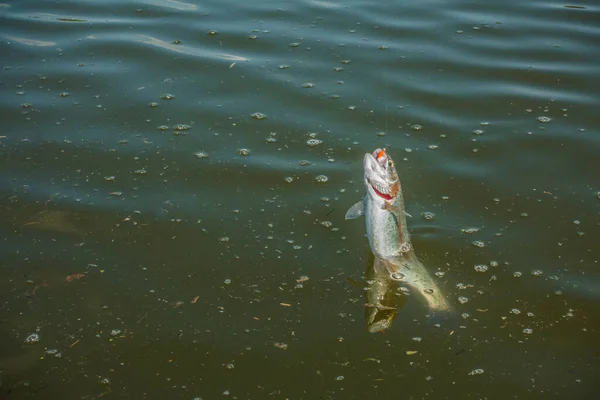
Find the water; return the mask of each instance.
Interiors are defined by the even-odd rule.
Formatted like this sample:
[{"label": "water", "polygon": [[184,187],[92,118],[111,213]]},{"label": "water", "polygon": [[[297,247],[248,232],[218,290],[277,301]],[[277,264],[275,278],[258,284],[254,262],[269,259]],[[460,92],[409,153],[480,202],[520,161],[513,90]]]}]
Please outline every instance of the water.
[{"label": "water", "polygon": [[[0,4],[1,227],[3,242],[1,267],[0,393],[7,398],[258,398],[299,399],[394,398],[596,398],[598,367],[600,188],[598,72],[599,6],[592,1],[382,2],[257,1],[149,1],[11,2]],[[384,146],[395,159],[403,186],[414,247],[453,307],[447,316],[429,316],[423,298],[391,288],[396,320],[382,333],[367,330],[370,253],[362,220],[344,221],[345,211],[363,196],[362,155]]]}]

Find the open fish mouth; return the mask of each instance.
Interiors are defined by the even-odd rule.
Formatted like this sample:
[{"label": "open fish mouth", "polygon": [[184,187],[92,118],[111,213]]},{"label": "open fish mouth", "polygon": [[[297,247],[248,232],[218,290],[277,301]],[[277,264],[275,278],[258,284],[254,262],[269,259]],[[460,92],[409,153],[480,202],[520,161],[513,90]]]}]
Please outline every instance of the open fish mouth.
[{"label": "open fish mouth", "polygon": [[[367,172],[366,177],[367,181],[377,195],[382,198],[389,201],[394,198],[393,190],[394,182],[391,184],[387,183],[386,177],[390,174],[389,170],[393,165],[386,152],[385,149],[377,149],[371,154],[365,154],[365,169]],[[373,175],[378,175],[380,179],[371,179],[369,172]]]}]

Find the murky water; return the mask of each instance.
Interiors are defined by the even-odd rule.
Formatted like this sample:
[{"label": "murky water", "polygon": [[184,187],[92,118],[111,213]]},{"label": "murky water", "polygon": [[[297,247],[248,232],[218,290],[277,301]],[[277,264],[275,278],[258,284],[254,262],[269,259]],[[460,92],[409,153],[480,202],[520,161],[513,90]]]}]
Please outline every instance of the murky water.
[{"label": "murky water", "polygon": [[[0,215],[3,242],[1,266],[0,397],[60,399],[129,398],[345,399],[350,398],[595,399],[598,394],[600,297],[600,145],[599,126],[600,7],[593,1],[380,2],[368,1],[145,1],[17,1],[0,4],[0,144],[2,160]],[[375,279],[363,220],[344,221],[345,211],[363,196],[362,156],[384,146],[395,160],[403,187],[414,248],[453,308],[448,314],[431,316],[422,297],[395,284],[381,289],[379,312],[393,324],[382,332],[369,333]]]}]

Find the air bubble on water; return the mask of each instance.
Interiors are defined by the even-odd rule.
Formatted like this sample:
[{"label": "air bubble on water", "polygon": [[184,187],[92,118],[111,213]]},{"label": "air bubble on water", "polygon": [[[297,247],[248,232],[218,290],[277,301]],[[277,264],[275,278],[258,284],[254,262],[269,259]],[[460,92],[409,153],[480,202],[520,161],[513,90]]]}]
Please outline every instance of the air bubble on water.
[{"label": "air bubble on water", "polygon": [[33,333],[29,335],[28,335],[25,340],[24,342],[27,344],[31,344],[39,342],[40,338],[40,335],[37,333]]},{"label": "air bubble on water", "polygon": [[520,278],[522,276],[522,272],[518,271],[516,271],[513,273],[513,277],[518,278]]},{"label": "air bubble on water", "polygon": [[71,95],[67,92],[63,92],[59,94],[61,95],[59,96],[64,97],[68,97]]},{"label": "air bubble on water", "polygon": [[512,308],[514,309],[510,309],[512,310],[510,312],[513,314],[518,315],[522,312],[518,309],[516,308]]},{"label": "air bubble on water", "polygon": [[444,276],[445,274],[445,272],[441,271],[436,271],[434,274],[438,277],[440,278]]},{"label": "air bubble on water", "polygon": [[523,333],[528,335],[533,333],[533,329],[529,328],[525,328],[524,330],[523,328]]},{"label": "air bubble on water", "polygon": [[478,135],[483,135],[484,133],[484,131],[482,130],[476,129],[478,130],[474,130],[472,133],[475,135],[480,136]]},{"label": "air bubble on water", "polygon": [[241,148],[237,150],[237,153],[242,156],[246,156],[250,155],[250,150],[245,148]]},{"label": "air bubble on water", "polygon": [[489,126],[490,124],[489,122],[485,121],[484,121],[479,124],[482,126]]},{"label": "air bubble on water", "polygon": [[344,376],[340,375],[341,376],[337,376],[335,379],[338,381],[340,381],[344,380]]},{"label": "air bubble on water", "polygon": [[328,177],[324,175],[319,175],[314,179],[319,183],[326,183],[328,181]]},{"label": "air bubble on water", "polygon": [[175,96],[171,94],[168,93],[161,96],[161,99],[166,100],[171,100],[175,98]]},{"label": "air bubble on water", "polygon": [[469,300],[468,298],[464,296],[462,296],[458,297],[458,299],[459,303],[464,304],[468,302]]},{"label": "air bubble on water", "polygon": [[410,243],[406,242],[400,244],[400,249],[399,247],[400,252],[405,253],[409,252],[411,250],[411,246]]},{"label": "air bubble on water", "polygon": [[531,275],[538,277],[542,275],[543,275],[543,271],[539,270],[533,270],[531,273]]},{"label": "air bubble on water", "polygon": [[424,292],[428,294],[433,294],[434,292],[434,290],[430,288],[426,289],[424,289]]},{"label": "air bubble on water", "polygon": [[480,368],[476,369],[475,369],[470,372],[469,375],[480,375],[484,373],[484,370]]},{"label": "air bubble on water", "polygon": [[104,377],[106,378],[102,378],[99,380],[99,384],[100,383],[104,385],[110,385],[111,382],[110,382],[109,378]]},{"label": "air bubble on water", "polygon": [[429,220],[433,220],[435,216],[435,214],[431,212],[423,212],[422,215],[424,219]]},{"label": "air bubble on water", "polygon": [[352,111],[356,109],[356,107],[357,106],[352,105],[348,106],[348,110],[351,110]]},{"label": "air bubble on water", "polygon": [[119,329],[114,329],[112,330],[111,331],[111,336],[118,336],[120,335],[122,331]]},{"label": "air bubble on water", "polygon": [[29,103],[22,103],[21,106],[23,108],[31,108],[32,105]]},{"label": "air bubble on water", "polygon": [[314,84],[309,82],[305,83],[301,86],[304,88],[313,88],[314,86]]},{"label": "air bubble on water", "polygon": [[462,318],[466,320],[466,319],[470,318],[470,314],[468,313],[462,313],[461,316]]},{"label": "air bubble on water", "polygon": [[496,267],[500,264],[497,261],[493,260],[491,261],[490,262],[490,266],[492,267]]},{"label": "air bubble on water", "polygon": [[271,136],[265,139],[265,142],[269,143],[273,143],[277,142],[277,139],[275,137]]},{"label": "air bubble on water", "polygon": [[252,114],[251,117],[256,120],[263,120],[267,118],[267,115],[259,112],[256,112]]},{"label": "air bubble on water", "polygon": [[538,121],[542,123],[546,123],[551,121],[552,119],[549,117],[545,116],[541,116],[537,118],[537,122]]},{"label": "air bubble on water", "polygon": [[380,137],[382,137],[386,135],[386,133],[382,131],[378,132],[375,134]]},{"label": "air bubble on water", "polygon": [[311,147],[317,146],[318,145],[322,143],[324,143],[320,140],[315,138],[310,138],[312,139],[307,140],[306,144]]},{"label": "air bubble on water", "polygon": [[471,234],[475,233],[479,231],[479,228],[475,228],[471,227],[472,228],[467,228],[462,230],[462,232],[467,234]]},{"label": "air bubble on water", "polygon": [[286,177],[284,178],[285,182],[290,183],[291,183],[295,180],[294,179],[293,177]]},{"label": "air bubble on water", "polygon": [[410,153],[412,152],[412,149],[410,148],[405,148],[405,150],[404,148],[405,152]]},{"label": "air bubble on water", "polygon": [[310,162],[306,160],[301,160],[299,163],[300,166],[306,166],[310,165]]},{"label": "air bubble on water", "polygon": [[224,243],[229,242],[230,238],[229,240],[229,237],[225,237],[227,236],[224,237],[220,237],[218,240],[219,242]]},{"label": "air bubble on water", "polygon": [[472,242],[473,246],[481,248],[485,247],[485,243],[482,241],[474,241]]},{"label": "air bubble on water", "polygon": [[292,42],[294,43],[290,43],[290,47],[299,47],[300,45],[300,43],[298,42]]},{"label": "air bubble on water", "polygon": [[422,341],[422,337],[413,337],[412,340],[416,342],[420,342]]},{"label": "air bubble on water", "polygon": [[420,131],[424,128],[421,125],[417,124],[413,124],[411,127],[412,130],[415,131]]},{"label": "air bubble on water", "polygon": [[439,146],[438,145],[430,144],[432,145],[428,145],[428,148],[432,150],[438,149]]},{"label": "air bubble on water", "polygon": [[350,64],[351,62],[351,60],[346,59],[344,60],[339,61],[343,64]]},{"label": "air bubble on water", "polygon": [[248,38],[252,40],[256,40],[257,38],[257,36],[255,35],[249,35]]},{"label": "air bubble on water", "polygon": [[186,131],[190,129],[191,127],[189,125],[183,124],[177,124],[172,128],[176,131]]},{"label": "air bubble on water", "polygon": [[137,175],[143,175],[147,173],[148,172],[144,169],[139,169],[134,171],[134,173]]},{"label": "air bubble on water", "polygon": [[278,69],[279,68],[280,69],[287,69],[291,66],[285,64],[279,65]]},{"label": "air bubble on water", "polygon": [[165,125],[162,125],[157,128],[157,129],[161,131],[165,131],[170,129],[169,126]]},{"label": "air bubble on water", "polygon": [[232,280],[231,282],[231,279],[225,279],[224,282],[224,284],[228,285],[231,284]]},{"label": "air bubble on water", "polygon": [[323,221],[319,223],[321,224],[321,225],[327,228],[329,228],[333,225],[331,221]]},{"label": "air bubble on water", "polygon": [[599,201],[600,199],[600,191],[598,192],[596,192],[596,197]]},{"label": "air bubble on water", "polygon": [[293,248],[295,250],[301,250],[302,248],[302,246],[300,245],[294,245]]},{"label": "air bubble on water", "polygon": [[207,35],[212,36],[214,36],[218,34],[218,31],[214,30],[209,30],[207,33]]},{"label": "air bubble on water", "polygon": [[475,265],[474,269],[478,272],[487,272],[488,270],[488,266],[484,264],[478,264],[480,265]]},{"label": "air bubble on water", "polygon": [[228,363],[230,364],[226,364],[225,367],[227,369],[234,369],[234,364],[232,363]]},{"label": "air bubble on water", "polygon": [[208,153],[201,151],[195,153],[196,157],[197,157],[201,159],[207,158],[209,157]]}]

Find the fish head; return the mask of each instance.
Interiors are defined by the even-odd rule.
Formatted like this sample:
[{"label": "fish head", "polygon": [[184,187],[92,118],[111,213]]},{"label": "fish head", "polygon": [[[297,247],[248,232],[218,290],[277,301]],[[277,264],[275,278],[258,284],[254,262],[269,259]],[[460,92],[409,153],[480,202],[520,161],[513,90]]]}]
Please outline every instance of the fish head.
[{"label": "fish head", "polygon": [[369,196],[375,201],[386,201],[392,203],[400,192],[400,182],[393,161],[385,149],[377,149],[372,153],[364,154],[364,177],[366,189]]}]

